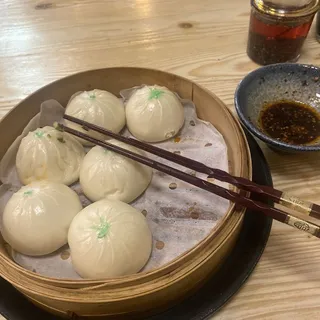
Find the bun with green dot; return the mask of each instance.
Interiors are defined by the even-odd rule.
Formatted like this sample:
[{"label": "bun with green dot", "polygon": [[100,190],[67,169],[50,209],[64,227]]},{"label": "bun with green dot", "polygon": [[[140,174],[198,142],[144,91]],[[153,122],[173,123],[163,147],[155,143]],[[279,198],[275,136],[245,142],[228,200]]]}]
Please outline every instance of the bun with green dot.
[{"label": "bun with green dot", "polygon": [[130,132],[138,139],[147,142],[158,142],[166,140],[176,135],[184,124],[184,111],[183,106],[176,95],[165,87],[155,85],[153,86],[144,86],[136,90],[129,99],[126,105],[126,111],[127,125]]},{"label": "bun with green dot", "polygon": [[67,236],[69,227],[72,220],[82,208],[80,200],[76,193],[71,189],[63,184],[46,181],[36,181],[22,188],[12,195],[5,207],[2,219],[2,235],[5,240],[12,248],[21,253],[26,255],[37,256],[51,253],[58,249],[67,243]]},{"label": "bun with green dot", "polygon": [[[96,201],[105,198],[112,200],[119,200],[128,203],[130,203],[143,193],[148,186],[152,178],[152,169],[133,160],[127,158],[112,151],[109,151],[99,146],[95,146],[85,155],[80,171],[80,181],[81,187],[85,195],[92,201]],[[138,154],[144,155],[144,152],[122,142],[112,139],[107,142]]]},{"label": "bun with green dot", "polygon": [[[96,125],[108,130],[110,130],[116,133],[120,132],[125,125],[125,114],[123,102],[110,92],[104,90],[94,89],[95,90],[81,92],[73,97],[69,102],[66,108],[66,114],[85,121]],[[66,122],[68,126],[74,129],[98,139],[105,140],[107,137],[100,133],[84,128],[79,125],[69,121]],[[80,138],[76,138],[85,146],[91,146],[93,144]]]},{"label": "bun with green dot", "polygon": [[99,279],[115,277],[132,274],[139,272],[147,262],[150,256],[152,248],[152,235],[147,223],[146,219],[142,213],[131,206],[123,202],[112,200],[103,199],[88,206],[81,211],[73,220],[70,226],[68,237],[68,241],[70,248],[73,267],[81,277],[91,279]]},{"label": "bun with green dot", "polygon": [[16,167],[20,181],[24,184],[28,184],[33,181],[46,180],[62,183],[69,185],[77,181],[79,177],[80,167],[82,161],[85,155],[84,149],[80,142],[75,139],[72,135],[49,126],[36,129],[23,138],[19,147],[16,158]]}]

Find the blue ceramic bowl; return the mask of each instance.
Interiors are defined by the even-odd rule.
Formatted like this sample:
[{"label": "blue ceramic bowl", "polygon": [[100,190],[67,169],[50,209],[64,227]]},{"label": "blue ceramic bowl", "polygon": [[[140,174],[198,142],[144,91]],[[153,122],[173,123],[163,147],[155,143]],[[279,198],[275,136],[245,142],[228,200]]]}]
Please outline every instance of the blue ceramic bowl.
[{"label": "blue ceramic bowl", "polygon": [[246,127],[248,131],[274,149],[279,151],[290,152],[320,151],[320,142],[318,138],[315,143],[304,145],[296,145],[288,144],[270,137],[260,129],[258,121],[261,109],[267,104],[281,100],[288,100],[301,102],[313,107],[316,111],[320,113],[320,68],[314,66],[308,65],[289,63],[280,63],[259,68],[250,73],[241,81],[236,90],[235,95],[235,104],[236,110],[242,124]]}]

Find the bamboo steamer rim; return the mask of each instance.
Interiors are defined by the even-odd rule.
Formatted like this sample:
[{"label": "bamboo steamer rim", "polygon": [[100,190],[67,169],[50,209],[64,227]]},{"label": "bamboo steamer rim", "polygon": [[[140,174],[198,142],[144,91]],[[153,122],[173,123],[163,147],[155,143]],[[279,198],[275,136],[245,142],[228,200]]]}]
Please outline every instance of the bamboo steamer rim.
[{"label": "bamboo steamer rim", "polygon": [[[198,251],[203,246],[209,243],[223,231],[224,227],[232,216],[236,206],[232,203],[226,213],[213,228],[207,237],[206,237],[195,246],[166,264],[158,268],[149,271],[121,277],[109,279],[99,279],[95,280],[79,279],[61,279],[40,275],[26,269],[16,263],[1,253],[0,254],[3,262],[15,272],[21,276],[25,276],[31,279],[39,280],[43,280],[54,285],[65,285],[78,284],[96,286],[107,284],[112,284],[112,285],[129,283],[138,279],[145,279],[154,275],[158,274],[158,276],[165,275],[169,273],[176,268],[179,264],[183,265],[184,262]],[[244,151],[246,154],[246,159],[247,163],[243,163],[244,161],[243,157],[239,157],[241,163],[240,167],[241,169],[240,176],[242,176],[244,167],[248,166],[248,178],[251,179],[252,175],[251,160],[251,156],[249,147],[242,128],[239,122],[231,112],[217,96],[208,90],[190,80],[183,77],[159,70],[145,68],[125,67],[114,67],[116,68],[95,69],[76,73],[53,82],[39,89],[24,99],[3,118],[0,123],[6,120],[16,108],[23,104],[31,97],[45,89],[54,85],[58,85],[61,81],[96,72],[108,72],[108,70],[122,70],[126,69],[130,71],[149,72],[159,73],[169,78],[173,78],[191,84],[192,90],[196,87],[210,95],[225,112],[230,121],[233,126],[232,130],[236,137],[239,145],[244,145]],[[242,222],[242,214],[245,210],[243,209],[235,218],[233,224],[234,228]],[[228,146],[228,155],[230,150]]]}]

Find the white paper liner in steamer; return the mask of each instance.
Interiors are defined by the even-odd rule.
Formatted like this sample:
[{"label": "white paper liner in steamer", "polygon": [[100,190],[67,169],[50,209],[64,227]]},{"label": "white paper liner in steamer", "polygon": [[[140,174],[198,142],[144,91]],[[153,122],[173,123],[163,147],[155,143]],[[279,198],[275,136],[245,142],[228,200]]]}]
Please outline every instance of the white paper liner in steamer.
[{"label": "white paper liner in steamer", "polygon": [[[225,214],[229,207],[229,201],[162,173],[154,170],[152,181],[146,192],[131,204],[145,214],[153,236],[153,249],[150,259],[142,271],[147,271],[163,265],[171,261],[193,247],[206,237],[217,223]],[[190,101],[181,100],[184,106],[185,114],[185,123],[179,135],[169,140],[157,144],[160,148],[179,153],[189,158],[195,159],[209,166],[228,171],[227,147],[222,136],[212,125],[197,118],[194,104]],[[52,125],[54,121],[61,121],[65,109],[56,100],[49,100],[42,103],[39,113],[30,121],[21,134],[10,147],[0,163],[0,178],[3,184],[0,188],[0,207],[1,223],[3,210],[10,196],[22,186],[18,178],[15,166],[15,157],[21,140],[28,132],[47,125]],[[75,279],[80,278],[73,268],[67,245],[52,254],[40,257],[32,257],[21,254],[10,249],[13,259],[22,266],[39,274],[51,277]],[[147,153],[147,156],[189,173],[196,174],[190,170]],[[91,203],[83,194],[78,182],[77,183],[71,186],[78,194],[84,206]],[[135,88],[123,90],[121,94],[125,101]],[[214,183],[228,188],[228,185],[215,180]],[[126,128],[122,135],[131,136]],[[205,175],[197,173],[196,176],[205,179]]]}]

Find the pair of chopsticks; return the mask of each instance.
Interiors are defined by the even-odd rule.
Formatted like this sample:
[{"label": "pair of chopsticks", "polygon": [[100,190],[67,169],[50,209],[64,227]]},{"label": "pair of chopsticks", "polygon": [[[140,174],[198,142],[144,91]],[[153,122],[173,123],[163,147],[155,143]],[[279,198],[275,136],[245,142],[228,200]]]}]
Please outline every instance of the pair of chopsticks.
[{"label": "pair of chopsticks", "polygon": [[[150,153],[188,168],[208,175],[208,178],[213,178],[233,185],[242,190],[252,192],[268,198],[277,203],[283,206],[306,215],[320,219],[320,206],[297,198],[274,188],[257,184],[244,178],[239,177],[235,177],[224,171],[219,169],[211,168],[199,162],[146,143],[130,138],[125,137],[95,125],[68,115],[64,115],[64,119],[78,124],[87,131],[90,129]],[[169,166],[104,141],[89,136],[60,123],[54,123],[56,129],[66,132],[124,156],[193,185],[231,201],[244,207],[259,211],[272,218],[320,238],[320,227],[310,222],[306,221],[286,212],[268,205],[259,201],[255,201],[239,193],[224,188],[176,169]]]}]

